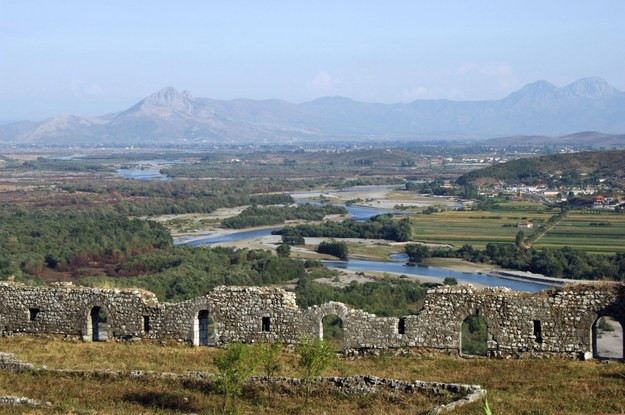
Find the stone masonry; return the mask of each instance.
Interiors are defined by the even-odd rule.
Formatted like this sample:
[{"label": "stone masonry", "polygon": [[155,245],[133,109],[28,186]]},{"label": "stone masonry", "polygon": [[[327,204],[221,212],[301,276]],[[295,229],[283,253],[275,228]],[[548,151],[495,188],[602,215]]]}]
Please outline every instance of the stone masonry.
[{"label": "stone masonry", "polygon": [[302,310],[296,305],[295,294],[278,288],[260,287],[218,287],[204,296],[180,303],[159,303],[154,294],[141,290],[118,290],[77,287],[70,284],[59,284],[49,287],[31,287],[3,281],[0,285],[0,332],[5,335],[23,333],[36,335],[50,334],[81,338],[85,340],[175,339],[198,345],[221,345],[234,341],[252,342],[272,340],[295,344],[303,334],[323,337],[321,320],[327,315],[335,315],[342,319],[345,334],[344,347],[352,350],[422,348],[459,352],[461,348],[461,326],[467,316],[480,315],[488,326],[488,356],[537,356],[592,357],[594,353],[595,325],[600,316],[612,316],[625,328],[625,284],[605,284],[571,285],[559,290],[548,290],[537,293],[512,292],[504,288],[475,289],[471,286],[440,287],[428,291],[423,309],[416,315],[402,317],[380,317],[334,302]]}]

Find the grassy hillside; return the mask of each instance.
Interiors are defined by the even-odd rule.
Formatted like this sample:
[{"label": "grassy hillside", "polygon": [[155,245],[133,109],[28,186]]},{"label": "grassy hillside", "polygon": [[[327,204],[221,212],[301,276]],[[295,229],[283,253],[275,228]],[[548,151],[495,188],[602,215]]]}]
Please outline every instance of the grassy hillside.
[{"label": "grassy hillside", "polygon": [[457,184],[483,184],[499,182],[512,183],[537,184],[541,183],[553,186],[585,184],[597,184],[601,178],[610,184],[623,188],[625,185],[625,150],[607,151],[585,152],[544,156],[533,158],[518,159],[471,172],[462,176],[457,180]]}]

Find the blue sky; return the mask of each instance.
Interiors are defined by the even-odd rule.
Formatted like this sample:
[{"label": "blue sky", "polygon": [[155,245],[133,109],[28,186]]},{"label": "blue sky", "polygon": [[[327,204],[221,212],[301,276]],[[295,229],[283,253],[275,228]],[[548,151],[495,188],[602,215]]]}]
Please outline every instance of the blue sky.
[{"label": "blue sky", "polygon": [[63,112],[90,117],[124,109],[166,85],[189,91],[195,96],[222,99],[244,98],[259,99],[276,98],[298,103],[329,95],[339,95],[362,101],[390,103],[439,98],[459,100],[498,99],[528,83],[542,78],[561,87],[582,77],[599,76],[617,88],[625,91],[625,0],[584,1],[349,1],[184,1],[54,1],[0,0],[0,122],[21,119],[40,120]]}]

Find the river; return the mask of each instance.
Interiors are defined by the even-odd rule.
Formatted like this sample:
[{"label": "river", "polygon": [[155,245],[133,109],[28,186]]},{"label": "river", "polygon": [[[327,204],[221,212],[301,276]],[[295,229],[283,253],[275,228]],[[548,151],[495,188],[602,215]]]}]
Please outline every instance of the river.
[{"label": "river", "polygon": [[[525,291],[534,292],[542,290],[548,287],[547,285],[498,277],[477,273],[466,273],[429,266],[406,264],[407,257],[404,253],[392,256],[392,261],[372,261],[351,259],[347,261],[322,261],[327,267],[363,271],[372,271],[404,274],[416,277],[425,276],[443,279],[447,277],[453,277],[460,283],[472,283],[490,286],[502,286],[517,291]],[[175,245],[204,246],[227,242],[232,242],[269,236],[273,230],[281,229],[281,227],[252,230],[246,230],[230,233],[219,233],[205,237],[183,238],[177,240]],[[352,219],[359,221],[367,220],[373,216],[387,213],[402,214],[406,212],[358,206],[345,206]],[[312,202],[298,199],[298,203],[320,204],[318,202]]]},{"label": "river", "polygon": [[142,180],[162,180],[164,181],[172,179],[161,173],[159,169],[139,169],[133,168],[131,169],[117,169],[118,176],[119,176],[125,179]]},{"label": "river", "polygon": [[[357,206],[354,205],[350,206],[344,206],[345,207],[351,219],[361,222],[369,219],[374,216],[384,214],[392,214],[397,216],[408,215],[414,215],[414,212],[407,212],[403,211],[369,207],[365,206]],[[310,201],[303,199],[295,199],[296,204],[308,205],[323,206],[325,203]],[[331,204],[335,206],[342,206],[344,205],[336,204]]]},{"label": "river", "polygon": [[208,235],[205,237],[181,238],[175,241],[175,245],[204,246],[227,242],[234,242],[249,239],[264,237],[270,235],[273,230],[281,229],[283,227],[276,227],[274,228],[270,228],[254,230],[242,231],[224,234],[218,233],[215,235]]},{"label": "river", "polygon": [[322,261],[324,265],[334,268],[362,271],[371,271],[395,273],[403,274],[416,277],[422,276],[433,277],[443,279],[449,277],[453,277],[460,283],[469,283],[480,284],[488,286],[503,286],[515,291],[521,291],[536,292],[548,288],[547,285],[540,284],[516,280],[501,278],[479,273],[466,273],[428,266],[418,265],[410,265],[402,261],[387,262],[349,259],[348,261]]},{"label": "river", "polygon": [[[480,273],[468,273],[455,271],[429,266],[406,264],[406,254],[392,255],[392,261],[375,261],[351,259],[347,261],[322,261],[327,267],[360,271],[373,271],[403,274],[415,277],[424,276],[442,279],[453,276],[459,283],[471,283],[489,286],[501,286],[509,288],[515,291],[523,291],[534,292],[546,289],[547,285],[492,276]],[[176,245],[204,246],[227,242],[232,242],[255,238],[260,238],[270,235],[273,230],[281,228],[277,227],[264,229],[243,231],[226,234],[220,234],[198,238],[186,239],[180,239],[176,241]]]}]

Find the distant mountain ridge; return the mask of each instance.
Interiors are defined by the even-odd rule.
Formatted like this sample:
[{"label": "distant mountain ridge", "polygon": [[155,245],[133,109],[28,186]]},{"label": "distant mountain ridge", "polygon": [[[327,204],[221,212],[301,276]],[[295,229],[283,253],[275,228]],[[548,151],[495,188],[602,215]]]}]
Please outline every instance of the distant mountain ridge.
[{"label": "distant mountain ridge", "polygon": [[545,81],[534,82],[500,100],[482,101],[419,100],[406,104],[382,104],[358,102],[344,97],[326,97],[299,104],[278,100],[259,100],[239,99],[227,101],[193,97],[188,91],[180,92],[170,86],[160,90],[127,109],[116,113],[90,118],[67,115],[57,116],[37,123],[23,122],[0,126],[0,142],[12,144],[119,144],[216,143],[360,140],[458,139],[529,135],[534,136],[559,136],[582,131],[601,131],[608,134],[623,134],[625,130],[625,92],[619,91],[600,78],[583,78],[561,89]]}]

